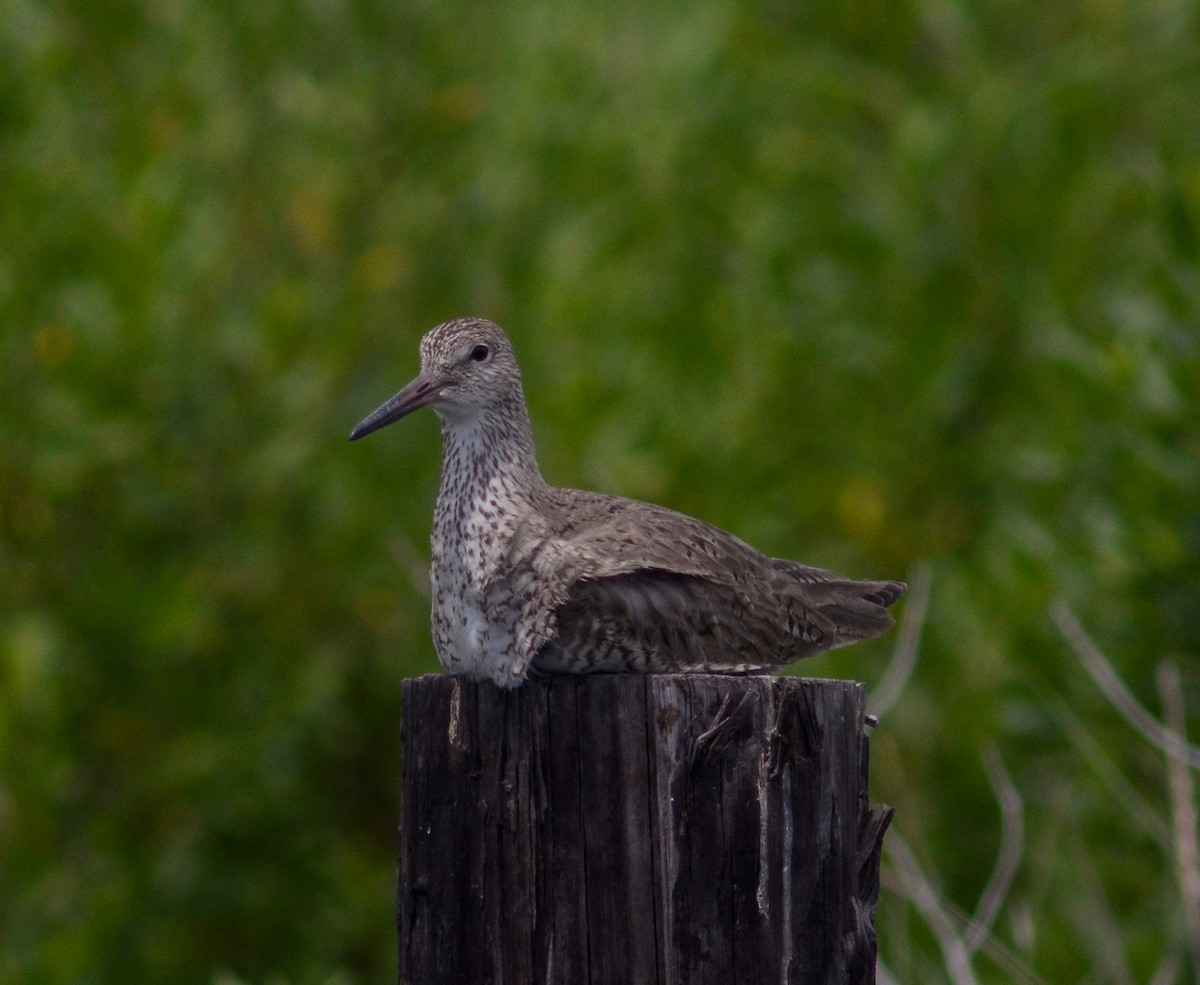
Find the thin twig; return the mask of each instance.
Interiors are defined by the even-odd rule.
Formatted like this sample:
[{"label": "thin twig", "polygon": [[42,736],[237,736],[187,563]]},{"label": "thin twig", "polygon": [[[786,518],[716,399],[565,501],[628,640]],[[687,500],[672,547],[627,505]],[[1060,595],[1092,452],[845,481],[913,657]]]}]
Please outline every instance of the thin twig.
[{"label": "thin twig", "polygon": [[[979,953],[986,957],[1009,976],[1012,981],[1021,985],[1048,985],[1045,981],[1028,967],[1023,959],[994,936],[988,935],[979,948]],[[906,884],[896,870],[887,866],[881,866],[881,885],[891,892],[910,900]],[[941,899],[940,907],[956,929],[961,936],[971,924],[971,917],[950,901]],[[889,845],[895,832],[888,835]]]},{"label": "thin twig", "polygon": [[876,964],[876,977],[877,985],[899,985],[898,980],[893,976],[885,962],[881,959],[877,959]]},{"label": "thin twig", "polygon": [[922,634],[927,615],[931,583],[931,568],[926,562],[918,561],[912,566],[908,601],[902,614],[900,628],[894,651],[878,683],[868,696],[868,712],[878,718],[882,718],[898,699],[911,675],[917,659]]},{"label": "thin twig", "polygon": [[[994,936],[988,935],[980,946],[979,953],[987,958],[1008,975],[1012,982],[1022,985],[1048,985],[1045,981],[1033,971],[1020,956]],[[902,897],[909,899],[905,882],[893,868],[883,865],[880,871],[882,887]],[[942,899],[939,904],[960,936],[971,923],[971,917],[948,900]],[[889,842],[893,836],[889,832]]]},{"label": "thin twig", "polygon": [[1072,743],[1078,753],[1092,768],[1106,785],[1115,803],[1121,804],[1126,813],[1137,820],[1144,832],[1149,836],[1165,851],[1170,851],[1171,837],[1169,827],[1144,797],[1122,774],[1120,770],[1088,730],[1084,722],[1061,700],[1045,702],[1044,707],[1054,717],[1059,728]]},{"label": "thin twig", "polygon": [[1170,951],[1163,959],[1150,980],[1149,985],[1173,985],[1179,976],[1180,966],[1180,960],[1178,954]]},{"label": "thin twig", "polygon": [[992,745],[983,754],[984,766],[1001,812],[1001,843],[995,864],[983,891],[973,918],[965,933],[965,943],[969,953],[973,955],[988,936],[1010,888],[1023,852],[1024,834],[1023,801],[1011,779],[996,748]]},{"label": "thin twig", "polygon": [[1093,962],[1103,969],[1098,976],[1094,974],[1090,978],[1113,981],[1118,985],[1135,985],[1124,946],[1125,937],[1106,894],[1094,859],[1084,844],[1083,834],[1076,829],[1076,836],[1071,840],[1078,850],[1074,852],[1074,863],[1070,868],[1075,886],[1083,890],[1071,893],[1070,900],[1074,905],[1079,930],[1089,937],[1091,946],[1087,949]]},{"label": "thin twig", "polygon": [[[1168,786],[1172,808],[1174,863],[1183,905],[1183,914],[1191,956],[1193,974],[1200,982],[1200,863],[1198,859],[1196,798],[1192,777],[1186,766],[1173,756],[1166,756]],[[1157,667],[1157,683],[1166,726],[1186,745],[1186,722],[1180,674],[1176,664],[1163,660]]]},{"label": "thin twig", "polygon": [[905,894],[921,914],[940,947],[947,973],[954,985],[978,985],[971,964],[971,956],[963,938],[959,935],[952,919],[943,908],[938,894],[926,878],[905,840],[893,830],[886,841],[889,856],[903,885]]},{"label": "thin twig", "polygon": [[1066,604],[1060,600],[1051,608],[1051,615],[1060,631],[1095,683],[1126,721],[1146,739],[1168,755],[1184,762],[1193,767],[1200,768],[1200,748],[1191,744],[1161,723],[1142,706],[1127,688],[1112,666],[1104,657]]}]

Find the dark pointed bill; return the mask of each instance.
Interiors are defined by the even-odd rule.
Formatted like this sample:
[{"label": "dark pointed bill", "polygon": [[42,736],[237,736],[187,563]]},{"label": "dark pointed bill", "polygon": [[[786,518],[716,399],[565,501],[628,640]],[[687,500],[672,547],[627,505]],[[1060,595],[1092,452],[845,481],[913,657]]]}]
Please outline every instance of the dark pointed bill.
[{"label": "dark pointed bill", "polygon": [[349,435],[349,440],[353,441],[359,439],[400,419],[415,410],[425,406],[434,401],[440,393],[444,384],[429,379],[423,376],[418,377],[360,422]]}]

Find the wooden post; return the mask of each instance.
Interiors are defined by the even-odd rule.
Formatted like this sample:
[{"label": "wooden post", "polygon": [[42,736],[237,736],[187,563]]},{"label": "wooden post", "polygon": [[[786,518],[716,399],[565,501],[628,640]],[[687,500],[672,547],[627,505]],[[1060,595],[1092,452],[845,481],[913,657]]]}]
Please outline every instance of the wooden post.
[{"label": "wooden post", "polygon": [[859,985],[875,981],[876,944],[873,924],[880,847],[892,810],[868,807],[862,684],[794,678],[632,674],[538,677],[512,692],[450,676],[425,676],[404,683],[402,812],[398,912],[400,981],[403,985],[569,983],[607,985],[712,985],[785,983]]}]

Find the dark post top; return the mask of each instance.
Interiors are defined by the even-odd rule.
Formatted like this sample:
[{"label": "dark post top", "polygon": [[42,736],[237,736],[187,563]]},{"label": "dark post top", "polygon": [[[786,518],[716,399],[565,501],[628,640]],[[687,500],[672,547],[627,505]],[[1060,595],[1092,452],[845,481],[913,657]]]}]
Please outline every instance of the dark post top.
[{"label": "dark post top", "polygon": [[878,891],[878,854],[892,810],[869,808],[862,685],[851,682],[772,677],[619,674],[538,676],[514,691],[450,676],[429,676],[405,682],[403,722],[403,793],[399,878],[400,981],[406,983],[589,983],[593,985],[729,985],[733,983],[874,983],[876,945],[872,917]]}]

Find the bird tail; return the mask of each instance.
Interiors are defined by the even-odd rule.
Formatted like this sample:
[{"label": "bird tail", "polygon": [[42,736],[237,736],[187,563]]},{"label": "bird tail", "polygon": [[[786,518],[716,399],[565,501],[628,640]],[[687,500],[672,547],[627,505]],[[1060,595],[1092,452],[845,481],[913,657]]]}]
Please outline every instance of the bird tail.
[{"label": "bird tail", "polygon": [[900,581],[858,581],[845,578],[832,572],[776,558],[773,565],[792,582],[792,591],[799,595],[805,604],[827,619],[835,629],[835,637],[828,648],[836,648],[877,636],[891,628],[895,621],[887,609],[906,593],[908,587]]},{"label": "bird tail", "polygon": [[891,581],[857,581],[845,580],[813,586],[814,603],[820,612],[834,623],[838,632],[835,648],[880,635],[892,627],[895,621],[887,608],[904,594],[906,587],[903,583]]}]

